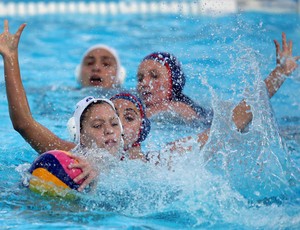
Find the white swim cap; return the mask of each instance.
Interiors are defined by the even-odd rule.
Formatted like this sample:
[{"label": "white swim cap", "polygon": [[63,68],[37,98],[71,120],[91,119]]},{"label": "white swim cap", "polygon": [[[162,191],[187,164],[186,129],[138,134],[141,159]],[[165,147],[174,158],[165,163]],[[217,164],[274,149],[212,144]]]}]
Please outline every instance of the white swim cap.
[{"label": "white swim cap", "polygon": [[117,76],[118,84],[120,84],[120,85],[124,83],[126,76],[126,70],[121,64],[119,56],[116,50],[113,48],[109,46],[102,44],[96,44],[88,49],[84,54],[82,58],[81,63],[76,67],[75,72],[75,76],[78,83],[81,84],[81,71],[83,60],[87,54],[93,50],[98,49],[102,49],[106,50],[111,53],[114,57],[116,61],[117,67]]},{"label": "white swim cap", "polygon": [[[116,113],[117,113],[115,108],[113,104],[110,100],[102,98],[95,98],[92,96],[88,96],[83,99],[76,104],[76,108],[73,117],[70,118],[67,124],[68,130],[71,137],[74,142],[75,140],[75,143],[80,143],[80,119],[82,114],[85,110],[91,103],[104,102],[110,105]],[[121,129],[121,133],[123,136],[123,128],[120,120],[118,116],[118,121]]]}]

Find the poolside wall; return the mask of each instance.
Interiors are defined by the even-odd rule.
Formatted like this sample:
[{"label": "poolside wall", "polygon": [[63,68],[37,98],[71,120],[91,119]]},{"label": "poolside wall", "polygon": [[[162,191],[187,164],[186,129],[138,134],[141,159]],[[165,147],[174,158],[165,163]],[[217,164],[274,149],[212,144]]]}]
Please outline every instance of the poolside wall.
[{"label": "poolside wall", "polygon": [[100,14],[104,15],[109,14],[133,14],[138,13],[153,14],[186,14],[190,15],[235,13],[241,11],[259,11],[277,13],[300,13],[300,0],[201,0],[195,1],[187,0],[183,1],[176,0],[172,1],[152,0],[125,0],[97,1],[93,0],[79,1],[61,1],[57,0],[45,1],[33,0],[29,1],[21,0],[0,0],[0,16],[12,16],[17,15],[21,16],[51,14],[71,14]]}]

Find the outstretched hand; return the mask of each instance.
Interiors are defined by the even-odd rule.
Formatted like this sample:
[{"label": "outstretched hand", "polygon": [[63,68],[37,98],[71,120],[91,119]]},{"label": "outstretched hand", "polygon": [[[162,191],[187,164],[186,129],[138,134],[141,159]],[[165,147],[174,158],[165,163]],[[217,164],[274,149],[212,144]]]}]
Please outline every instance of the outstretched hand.
[{"label": "outstretched hand", "polygon": [[15,34],[10,34],[8,20],[5,20],[4,23],[4,30],[2,34],[0,34],[0,53],[3,57],[8,56],[16,52],[17,52],[18,48],[19,41],[23,30],[25,28],[26,24],[22,24],[19,28]]},{"label": "outstretched hand", "polygon": [[98,173],[90,163],[85,159],[84,158],[72,155],[71,157],[77,161],[79,163],[74,163],[69,165],[68,167],[69,169],[78,168],[82,170],[82,173],[75,178],[74,177],[74,182],[78,182],[83,179],[84,180],[78,189],[79,192],[83,191],[85,187],[86,187],[92,183],[96,178],[98,175]]},{"label": "outstretched hand", "polygon": [[296,69],[298,65],[297,65],[296,61],[300,59],[300,56],[297,56],[293,57],[292,52],[292,48],[293,46],[292,41],[287,42],[286,35],[283,31],[282,36],[282,51],[280,48],[280,43],[276,40],[274,40],[275,45],[276,49],[276,60],[277,66],[281,67],[284,74],[288,76],[289,75]]}]

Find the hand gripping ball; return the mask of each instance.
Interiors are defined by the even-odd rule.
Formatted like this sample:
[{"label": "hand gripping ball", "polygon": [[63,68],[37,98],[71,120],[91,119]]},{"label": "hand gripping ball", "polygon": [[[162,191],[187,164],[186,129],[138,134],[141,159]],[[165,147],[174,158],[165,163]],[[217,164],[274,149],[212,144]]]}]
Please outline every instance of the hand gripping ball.
[{"label": "hand gripping ball", "polygon": [[76,183],[72,180],[82,173],[81,169],[69,169],[68,166],[72,163],[76,163],[76,160],[70,157],[72,155],[68,152],[59,150],[53,150],[44,153],[39,156],[32,164],[29,171],[32,175],[29,181],[29,187],[32,191],[52,196],[64,196],[71,190],[77,190],[83,181],[82,180]]}]

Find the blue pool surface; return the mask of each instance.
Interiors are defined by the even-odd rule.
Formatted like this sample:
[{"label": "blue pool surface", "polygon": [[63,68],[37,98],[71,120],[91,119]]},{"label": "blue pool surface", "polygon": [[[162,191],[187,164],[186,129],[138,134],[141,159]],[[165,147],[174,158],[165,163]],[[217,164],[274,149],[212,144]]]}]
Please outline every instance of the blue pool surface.
[{"label": "blue pool surface", "polygon": [[[75,201],[46,197],[32,192],[22,185],[24,169],[37,157],[37,153],[29,146],[13,128],[10,121],[6,96],[2,60],[0,64],[0,137],[2,141],[0,148],[0,182],[0,229],[120,229],[189,229],[193,228],[208,229],[300,229],[300,102],[299,98],[300,70],[296,70],[269,102],[261,82],[275,66],[275,52],[274,39],[281,41],[281,31],[286,32],[288,38],[294,41],[293,53],[300,55],[300,20],[297,14],[244,13],[203,16],[173,15],[63,15],[8,17],[11,32],[15,32],[21,23],[27,23],[20,42],[19,49],[21,72],[33,116],[40,122],[62,138],[69,139],[65,125],[73,112],[76,101],[88,95],[109,95],[115,92],[79,88],[75,80],[74,71],[83,53],[89,46],[99,43],[105,43],[116,48],[127,71],[124,89],[135,90],[137,67],[142,58],[153,51],[169,51],[179,58],[188,77],[184,92],[200,104],[208,108],[213,108],[215,114],[210,142],[200,151],[195,145],[194,150],[174,159],[173,171],[162,167],[152,167],[140,162],[126,162],[111,173],[104,173],[94,194],[83,194]],[[177,118],[166,114],[153,118],[151,135],[143,145],[144,151],[161,149],[164,143],[189,135],[194,135],[205,128],[198,124],[191,128]],[[232,108],[243,98],[247,99],[253,107],[254,119],[248,131],[242,134],[236,132],[229,118]]]}]

